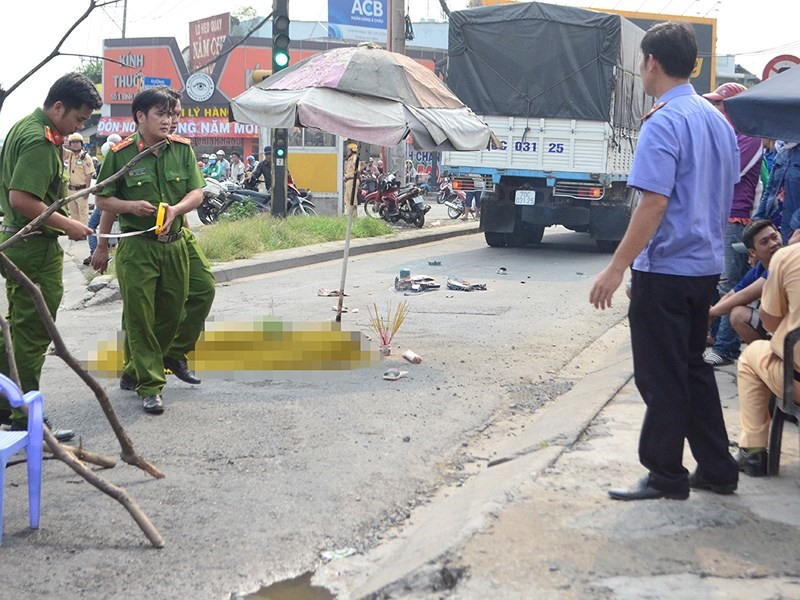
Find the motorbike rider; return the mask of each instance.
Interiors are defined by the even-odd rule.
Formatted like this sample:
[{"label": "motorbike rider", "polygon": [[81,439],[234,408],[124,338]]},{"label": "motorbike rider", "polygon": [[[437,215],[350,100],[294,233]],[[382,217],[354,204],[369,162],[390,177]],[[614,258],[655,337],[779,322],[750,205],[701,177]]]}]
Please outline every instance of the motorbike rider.
[{"label": "motorbike rider", "polygon": [[269,191],[272,187],[272,156],[271,145],[264,146],[264,159],[258,163],[249,176],[245,178],[245,187],[248,189],[257,190],[259,179],[263,176],[265,187]]},{"label": "motorbike rider", "polygon": [[246,189],[253,190],[257,190],[257,182],[254,184],[250,179],[253,172],[257,165],[257,164],[253,155],[247,155],[244,170],[243,185]]},{"label": "motorbike rider", "polygon": [[201,173],[206,177],[209,177],[219,181],[225,180],[226,176],[224,168],[220,162],[217,159],[216,155],[213,154],[209,156],[208,163]]}]

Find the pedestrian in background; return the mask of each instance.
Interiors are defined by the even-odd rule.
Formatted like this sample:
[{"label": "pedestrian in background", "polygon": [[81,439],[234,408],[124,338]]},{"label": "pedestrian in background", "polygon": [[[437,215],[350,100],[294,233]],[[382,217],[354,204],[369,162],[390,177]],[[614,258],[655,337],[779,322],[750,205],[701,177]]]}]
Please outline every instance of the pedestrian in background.
[{"label": "pedestrian in background", "polygon": [[344,169],[344,208],[345,214],[349,215],[354,210],[353,205],[357,210],[358,202],[357,194],[359,186],[359,180],[356,171],[357,150],[358,146],[354,143],[349,143],[346,147],[346,155]]},{"label": "pedestrian in background", "polygon": [[[68,174],[68,190],[70,195],[90,187],[92,178],[95,173],[94,163],[83,146],[83,136],[77,132],[68,136],[68,145],[63,151],[64,164]],[[88,225],[89,213],[88,197],[84,196],[70,203],[68,207],[70,211],[70,216],[84,225]]]},{"label": "pedestrian in background", "polygon": [[[749,268],[746,255],[736,251],[733,245],[741,243],[744,229],[751,221],[763,158],[762,146],[760,138],[748,136],[736,131],[737,146],[739,150],[739,182],[734,186],[731,208],[726,227],[724,241],[724,266],[717,288],[719,298],[725,296],[742,278]],[[704,360],[713,366],[718,367],[731,364],[739,357],[741,340],[730,323],[730,316],[726,314],[721,317],[713,346],[704,353]],[[732,82],[721,85],[712,92],[702,95],[729,120],[723,102],[747,90],[745,86]]]},{"label": "pedestrian in background", "polygon": [[264,183],[266,190],[270,190],[272,186],[272,159],[271,146],[264,146],[264,159],[259,162],[245,182],[248,188],[249,189],[258,190],[259,180],[263,177]]},{"label": "pedestrian in background", "polygon": [[[652,26],[641,42],[640,71],[645,93],[658,99],[652,111],[644,118],[628,183],[643,192],[626,232],[609,265],[599,274],[590,294],[590,302],[600,310],[611,306],[612,296],[621,283],[625,270],[633,264],[629,318],[636,385],[647,407],[639,440],[639,458],[648,473],[629,489],[612,489],[608,495],[617,500],[688,499],[690,487],[731,494],[737,487],[738,468],[728,449],[728,440],[713,368],[703,360],[710,306],[724,261],[723,239],[740,167],[735,134],[725,117],[695,92],[689,81],[696,62],[697,46],[691,25],[669,21]],[[698,466],[690,477],[683,464],[684,441],[688,441]]]},{"label": "pedestrian in background", "polygon": [[[63,138],[81,129],[94,110],[102,107],[102,101],[93,83],[83,75],[71,73],[58,78],[49,91],[42,107],[16,123],[11,129],[0,152],[0,207],[4,213],[0,242],[6,241],[55,202],[65,196],[64,163],[62,153]],[[84,240],[91,232],[90,228],[69,216],[63,208],[49,216],[37,233],[7,248],[4,253],[40,290],[51,316],[54,320],[63,295],[63,253],[57,237],[65,234],[72,240]],[[12,343],[22,391],[40,390],[40,378],[46,351],[51,339],[37,312],[33,299],[22,286],[3,272],[5,278]],[[0,420],[11,419],[12,429],[27,430],[27,415],[20,410],[11,408],[4,398],[0,402]],[[10,372],[4,341],[0,336],[0,372],[8,376]],[[61,442],[73,438],[75,433],[68,431],[54,432]]]},{"label": "pedestrian in background", "polygon": [[244,164],[241,160],[239,152],[231,152],[230,169],[230,179],[237,184],[241,184],[244,178]]}]

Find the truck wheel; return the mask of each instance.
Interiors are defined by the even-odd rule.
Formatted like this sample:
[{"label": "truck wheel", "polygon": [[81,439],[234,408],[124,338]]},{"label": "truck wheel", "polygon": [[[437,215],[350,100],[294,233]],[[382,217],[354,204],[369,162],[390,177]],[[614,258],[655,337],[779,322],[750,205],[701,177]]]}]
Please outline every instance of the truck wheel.
[{"label": "truck wheel", "polygon": [[540,244],[542,240],[545,226],[541,225],[535,225],[530,227],[529,231],[530,231],[529,243],[536,244]]},{"label": "truck wheel", "polygon": [[603,240],[597,239],[596,242],[597,247],[601,252],[608,253],[613,253],[617,248],[619,244],[619,241],[611,240]]},{"label": "truck wheel", "polygon": [[484,234],[487,245],[491,247],[506,247],[506,234],[502,233],[492,232],[485,232]]}]

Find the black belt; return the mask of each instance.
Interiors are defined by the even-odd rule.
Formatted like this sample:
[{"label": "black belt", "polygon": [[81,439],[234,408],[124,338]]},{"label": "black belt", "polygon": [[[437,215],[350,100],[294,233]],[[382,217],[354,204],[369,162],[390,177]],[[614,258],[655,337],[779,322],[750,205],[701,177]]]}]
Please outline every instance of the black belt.
[{"label": "black belt", "polygon": [[79,186],[75,186],[70,184],[69,186],[68,184],[68,189],[73,190],[78,190],[85,189],[89,186],[85,185]]},{"label": "black belt", "polygon": [[171,243],[179,240],[183,238],[183,230],[179,230],[179,231],[157,235],[154,233],[148,232],[143,234],[142,237],[151,240],[157,241],[163,243]]}]

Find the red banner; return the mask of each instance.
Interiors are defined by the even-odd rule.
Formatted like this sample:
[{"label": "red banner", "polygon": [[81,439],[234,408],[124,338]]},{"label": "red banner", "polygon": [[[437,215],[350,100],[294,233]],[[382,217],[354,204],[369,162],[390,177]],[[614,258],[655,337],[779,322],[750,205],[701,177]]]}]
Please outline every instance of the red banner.
[{"label": "red banner", "polygon": [[[259,137],[259,126],[241,123],[231,123],[227,119],[215,118],[183,118],[179,124],[177,134],[189,138],[211,137],[220,138],[233,138],[254,139]],[[127,117],[101,117],[97,130],[97,136],[104,137],[114,133],[124,136],[132,134],[136,129],[134,121]]]}]

